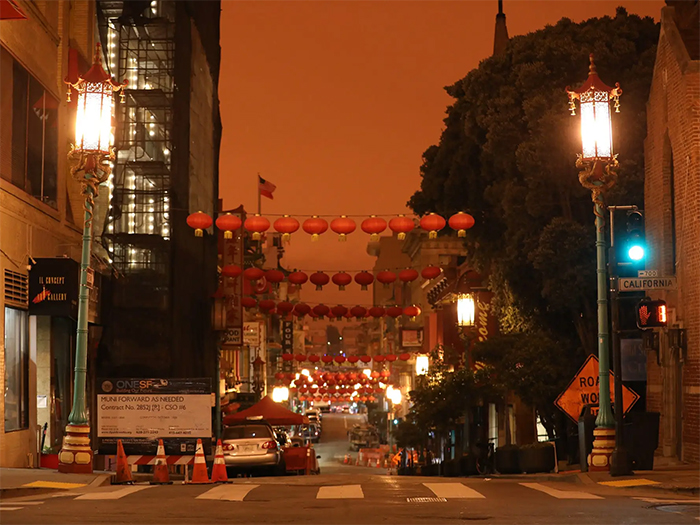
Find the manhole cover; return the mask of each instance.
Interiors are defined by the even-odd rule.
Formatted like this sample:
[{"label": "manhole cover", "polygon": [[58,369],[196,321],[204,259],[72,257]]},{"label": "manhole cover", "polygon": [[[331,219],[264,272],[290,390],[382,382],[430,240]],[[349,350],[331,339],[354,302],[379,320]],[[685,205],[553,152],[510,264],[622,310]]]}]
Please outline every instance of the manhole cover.
[{"label": "manhole cover", "polygon": [[407,502],[423,503],[440,502],[447,502],[446,498],[436,497],[408,497]]}]

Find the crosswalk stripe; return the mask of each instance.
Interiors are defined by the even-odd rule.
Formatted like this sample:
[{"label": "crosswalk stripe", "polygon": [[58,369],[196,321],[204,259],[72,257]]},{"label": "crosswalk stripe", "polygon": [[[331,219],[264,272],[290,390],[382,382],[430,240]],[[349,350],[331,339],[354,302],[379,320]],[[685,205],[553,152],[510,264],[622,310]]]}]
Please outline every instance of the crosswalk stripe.
[{"label": "crosswalk stripe", "polygon": [[87,493],[75,498],[75,500],[112,500],[119,499],[130,494],[146,489],[153,488],[152,486],[129,486],[110,491],[103,491]]},{"label": "crosswalk stripe", "polygon": [[3,508],[4,505],[9,505],[13,506],[20,505],[24,506],[31,505],[39,505],[44,503],[44,501],[8,501],[6,502],[0,502],[0,508]]},{"label": "crosswalk stripe", "polygon": [[243,501],[247,494],[254,489],[261,485],[245,484],[229,484],[215,487],[196,497],[196,499],[202,499],[228,501]]},{"label": "crosswalk stripe", "polygon": [[320,487],[317,494],[317,499],[361,499],[365,497],[360,484],[348,485],[332,486]]},{"label": "crosswalk stripe", "polygon": [[4,507],[0,507],[0,511],[11,511],[20,510],[24,507],[8,507],[2,506]]},{"label": "crosswalk stripe", "polygon": [[486,497],[475,490],[460,483],[422,483],[438,497],[449,499],[482,499]]},{"label": "crosswalk stripe", "polygon": [[520,483],[522,486],[542,492],[558,499],[581,499],[579,500],[587,499],[591,500],[596,499],[603,499],[602,497],[589,493],[578,491],[564,491],[547,487],[539,483]]}]

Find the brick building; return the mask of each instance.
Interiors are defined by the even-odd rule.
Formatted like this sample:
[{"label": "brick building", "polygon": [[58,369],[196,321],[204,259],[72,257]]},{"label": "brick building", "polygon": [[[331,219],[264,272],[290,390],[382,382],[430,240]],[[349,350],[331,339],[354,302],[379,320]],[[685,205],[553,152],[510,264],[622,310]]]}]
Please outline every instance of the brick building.
[{"label": "brick building", "polygon": [[646,234],[651,254],[647,267],[660,270],[663,275],[677,277],[677,290],[649,292],[650,297],[667,301],[669,316],[668,328],[661,331],[658,350],[649,352],[647,367],[647,410],[661,413],[658,454],[693,462],[700,461],[700,56],[698,1],[668,1],[661,14],[661,29],[651,89],[647,107],[647,137],[645,143],[645,218]]}]

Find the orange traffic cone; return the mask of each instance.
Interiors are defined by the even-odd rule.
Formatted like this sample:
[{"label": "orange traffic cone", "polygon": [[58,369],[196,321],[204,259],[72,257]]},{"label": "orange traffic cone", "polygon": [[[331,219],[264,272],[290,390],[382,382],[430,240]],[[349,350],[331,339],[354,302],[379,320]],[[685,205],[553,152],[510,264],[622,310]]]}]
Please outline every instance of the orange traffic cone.
[{"label": "orange traffic cone", "polygon": [[169,479],[169,475],[167,463],[167,459],[165,455],[163,441],[159,439],[157,454],[153,471],[153,478],[149,484],[169,484],[173,483]]},{"label": "orange traffic cone", "polygon": [[214,483],[228,483],[228,479],[227,472],[225,464],[221,440],[219,439],[217,442],[216,452],[212,469],[211,482]]},{"label": "orange traffic cone", "polygon": [[190,481],[191,484],[204,484],[211,483],[208,476],[208,473],[201,439],[198,439],[196,449],[193,468],[192,478]]},{"label": "orange traffic cone", "polygon": [[121,440],[117,440],[117,463],[116,476],[111,484],[132,484],[133,482],[131,471]]}]

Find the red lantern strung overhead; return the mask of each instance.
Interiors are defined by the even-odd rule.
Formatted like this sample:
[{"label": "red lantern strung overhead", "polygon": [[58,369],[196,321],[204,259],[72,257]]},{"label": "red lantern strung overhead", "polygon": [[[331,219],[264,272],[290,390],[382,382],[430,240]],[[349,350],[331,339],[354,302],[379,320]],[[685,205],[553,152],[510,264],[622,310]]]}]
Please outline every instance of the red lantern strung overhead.
[{"label": "red lantern strung overhead", "polygon": [[411,356],[410,353],[403,353],[399,355],[398,358],[403,361],[407,361],[409,360]]},{"label": "red lantern strung overhead", "polygon": [[366,271],[363,271],[356,274],[354,278],[355,282],[360,285],[363,291],[367,290],[369,285],[371,285],[374,281],[374,276],[370,273]]},{"label": "red lantern strung overhead", "polygon": [[322,319],[330,313],[330,308],[327,306],[323,304],[319,304],[313,308],[313,312],[320,318]]},{"label": "red lantern strung overhead", "polygon": [[262,269],[256,267],[252,267],[244,270],[242,275],[247,279],[251,281],[256,281],[264,277],[265,273]]},{"label": "red lantern strung overhead", "polygon": [[429,239],[433,239],[437,238],[437,233],[445,227],[446,223],[445,219],[441,216],[434,213],[429,214],[420,219],[420,225],[422,229],[429,232]]},{"label": "red lantern strung overhead", "polygon": [[332,362],[333,360],[333,356],[327,355],[323,355],[321,358],[322,362],[327,363],[327,364]]},{"label": "red lantern strung overhead", "polygon": [[410,268],[406,268],[408,269],[401,270],[398,275],[399,280],[405,283],[414,281],[418,278],[419,274],[417,270]]},{"label": "red lantern strung overhead", "polygon": [[380,318],[384,316],[385,314],[385,309],[382,307],[378,306],[374,306],[369,309],[368,313],[371,317],[376,318]]},{"label": "red lantern strung overhead", "polygon": [[382,218],[377,217],[373,215],[369,218],[364,220],[361,225],[362,230],[366,233],[370,234],[370,242],[379,242],[379,234],[385,230],[387,226],[387,222]]},{"label": "red lantern strung overhead", "polygon": [[404,314],[408,316],[413,320],[418,316],[421,312],[420,308],[414,305],[404,308]]},{"label": "red lantern strung overhead", "polygon": [[397,217],[393,218],[389,221],[389,227],[393,232],[398,234],[398,240],[405,240],[406,234],[413,230],[415,226],[415,224],[413,220],[403,215],[398,215]]},{"label": "red lantern strung overhead", "polygon": [[341,320],[343,317],[348,311],[348,310],[345,306],[341,305],[338,305],[331,308],[331,311],[333,315],[337,320]]},{"label": "red lantern strung overhead", "polygon": [[248,231],[252,233],[252,240],[260,240],[262,234],[269,229],[270,223],[268,219],[259,215],[258,213],[253,216],[246,219],[244,224],[244,228]]},{"label": "red lantern strung overhead", "polygon": [[333,283],[337,285],[340,291],[344,291],[346,286],[352,282],[352,277],[348,273],[344,272],[340,272],[333,275],[332,279]]},{"label": "red lantern strung overhead", "polygon": [[279,372],[274,375],[275,379],[281,380],[284,379],[285,375],[284,373]]},{"label": "red lantern strung overhead", "polygon": [[306,359],[306,355],[304,354],[296,354],[294,357],[297,362],[304,362]]},{"label": "red lantern strung overhead", "polygon": [[283,281],[285,276],[283,272],[279,270],[275,269],[265,271],[265,277],[268,282],[275,284],[277,284]]},{"label": "red lantern strung overhead", "polygon": [[239,266],[235,265],[225,265],[222,269],[222,276],[229,278],[235,278],[242,274],[242,270]]},{"label": "red lantern strung overhead", "polygon": [[[376,379],[380,377],[380,376],[379,372],[375,370],[371,372],[371,377],[374,379]],[[380,356],[375,356],[375,358],[378,357]]]},{"label": "red lantern strung overhead", "polygon": [[421,270],[421,275],[424,279],[429,280],[433,279],[437,277],[442,273],[442,269],[438,267],[432,266],[434,265],[430,265]]},{"label": "red lantern strung overhead", "polygon": [[310,306],[304,303],[299,303],[294,306],[293,314],[299,317],[304,317],[302,316],[308,315],[311,310]]},{"label": "red lantern strung overhead", "polygon": [[241,227],[242,223],[241,219],[237,216],[227,213],[225,214],[220,216],[216,220],[216,227],[220,230],[224,232],[224,239],[233,239],[233,233],[231,233]]},{"label": "red lantern strung overhead", "polygon": [[274,309],[276,305],[275,301],[269,299],[265,299],[260,301],[259,301],[258,305],[261,310],[268,312]]},{"label": "red lantern strung overhead", "polygon": [[350,309],[348,309],[343,315],[343,316],[346,320],[350,321],[353,319],[353,315]]},{"label": "red lantern strung overhead", "polygon": [[257,304],[257,302],[255,298],[247,296],[245,296],[241,298],[241,305],[245,308],[249,309],[250,308],[254,308]]},{"label": "red lantern strung overhead", "polygon": [[286,301],[282,301],[282,302],[277,303],[277,312],[280,314],[284,315],[290,313],[294,309],[294,305],[290,302]]},{"label": "red lantern strung overhead", "polygon": [[334,357],[334,361],[339,364],[345,363],[346,359],[344,356],[341,355]]},{"label": "red lantern strung overhead", "polygon": [[[385,358],[384,357],[383,355],[375,355],[374,357],[373,355],[373,360],[378,363],[379,363],[383,362]],[[374,375],[371,376],[374,377]]]},{"label": "red lantern strung overhead", "polygon": [[300,286],[308,281],[308,277],[306,273],[298,271],[290,273],[287,279],[290,283]]},{"label": "red lantern strung overhead", "polygon": [[203,230],[207,229],[212,226],[213,222],[212,218],[205,213],[199,211],[189,215],[186,221],[188,225],[195,230],[195,237],[203,237]]},{"label": "red lantern strung overhead", "polygon": [[400,307],[396,306],[393,306],[386,309],[386,313],[389,317],[396,318],[402,315],[404,310]]},{"label": "red lantern strung overhead", "polygon": [[358,362],[359,360],[359,356],[354,355],[352,356],[348,356],[347,361],[353,364]]},{"label": "red lantern strung overhead", "polygon": [[[347,376],[350,381],[353,382],[357,379],[357,374],[353,372],[350,372]],[[356,357],[358,356],[354,356],[352,357]],[[349,361],[349,358],[348,359]]]},{"label": "red lantern strung overhead", "polygon": [[361,362],[365,363],[369,363],[371,361],[372,357],[367,355],[363,355],[359,358]]},{"label": "red lantern strung overhead", "polygon": [[276,219],[273,225],[275,230],[280,233],[282,233],[282,241],[287,242],[291,239],[291,234],[295,232],[299,229],[300,225],[297,219],[293,218],[288,215],[284,215],[283,217]]},{"label": "red lantern strung overhead", "polygon": [[460,211],[449,218],[449,226],[458,233],[458,237],[466,237],[466,230],[471,228],[475,223],[474,218],[470,215],[466,213]]},{"label": "red lantern strung overhead", "polygon": [[379,272],[376,277],[376,280],[384,285],[385,288],[388,288],[390,284],[394,283],[397,277],[395,273],[387,270]]},{"label": "red lantern strung overhead", "polygon": [[397,356],[394,354],[389,354],[385,356],[386,361],[391,362],[393,362],[397,360]]},{"label": "red lantern strung overhead", "polygon": [[388,378],[391,374],[389,370],[382,370],[380,374],[382,378]]},{"label": "red lantern strung overhead", "polygon": [[339,235],[338,241],[346,241],[348,235],[356,230],[356,225],[355,221],[343,215],[341,217],[332,220],[330,226],[332,230]]},{"label": "red lantern strung overhead", "polygon": [[358,320],[367,316],[367,309],[363,307],[358,305],[358,306],[353,307],[350,311],[353,317],[354,316]]},{"label": "red lantern strung overhead", "polygon": [[316,291],[321,291],[322,289],[330,280],[329,276],[321,271],[313,273],[310,277],[310,281],[316,286]]},{"label": "red lantern strung overhead", "polygon": [[283,360],[288,362],[293,360],[294,359],[294,355],[290,353],[285,353],[281,356]]},{"label": "red lantern strung overhead", "polygon": [[320,356],[314,354],[309,356],[308,359],[311,363],[316,363],[320,361]]},{"label": "red lantern strung overhead", "polygon": [[317,241],[320,235],[325,232],[328,228],[328,224],[326,220],[318,217],[319,216],[314,216],[304,221],[303,226],[304,231],[312,236],[312,241]]}]

